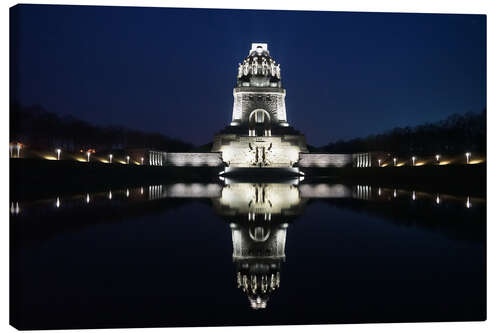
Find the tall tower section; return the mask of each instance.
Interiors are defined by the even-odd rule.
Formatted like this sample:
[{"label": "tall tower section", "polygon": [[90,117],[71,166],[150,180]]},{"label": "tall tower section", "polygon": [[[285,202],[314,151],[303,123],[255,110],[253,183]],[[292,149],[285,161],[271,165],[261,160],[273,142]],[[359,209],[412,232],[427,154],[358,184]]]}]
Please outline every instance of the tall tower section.
[{"label": "tall tower section", "polygon": [[[266,43],[252,43],[252,46],[247,57],[238,66],[238,70],[236,87],[233,90],[234,102],[231,126],[237,126],[254,121],[258,123],[268,119],[272,125],[288,126],[285,102],[286,91],[282,86],[280,65],[271,57]],[[256,119],[253,119],[254,113]]]},{"label": "tall tower section", "polygon": [[282,85],[281,66],[270,55],[267,43],[253,43],[248,55],[238,66],[236,86],[233,90],[234,99],[231,123],[215,136],[211,152],[221,152],[226,168],[250,168],[254,167],[285,168],[296,168],[300,153],[308,152],[304,136],[288,124],[285,102],[286,92]]}]

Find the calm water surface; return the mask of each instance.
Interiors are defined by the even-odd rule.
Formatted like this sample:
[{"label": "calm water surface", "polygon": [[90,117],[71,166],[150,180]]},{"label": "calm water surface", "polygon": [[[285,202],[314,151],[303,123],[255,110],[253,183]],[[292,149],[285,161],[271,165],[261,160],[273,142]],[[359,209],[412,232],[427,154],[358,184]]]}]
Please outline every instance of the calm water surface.
[{"label": "calm water surface", "polygon": [[224,184],[181,184],[148,186],[25,202],[12,202],[9,206],[11,217],[11,322],[18,328],[64,328],[297,324],[421,321],[484,320],[486,315],[486,203],[482,198],[418,192],[362,185],[277,183],[271,184],[228,183]]}]

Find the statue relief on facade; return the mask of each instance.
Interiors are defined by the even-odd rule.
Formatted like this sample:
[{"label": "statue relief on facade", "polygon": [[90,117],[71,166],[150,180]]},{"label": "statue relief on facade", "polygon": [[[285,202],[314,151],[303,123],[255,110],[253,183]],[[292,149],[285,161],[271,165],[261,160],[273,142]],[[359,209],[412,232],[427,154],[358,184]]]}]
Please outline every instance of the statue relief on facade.
[{"label": "statue relief on facade", "polygon": [[243,74],[243,69],[241,64],[239,62],[238,67],[238,78],[241,78]]}]

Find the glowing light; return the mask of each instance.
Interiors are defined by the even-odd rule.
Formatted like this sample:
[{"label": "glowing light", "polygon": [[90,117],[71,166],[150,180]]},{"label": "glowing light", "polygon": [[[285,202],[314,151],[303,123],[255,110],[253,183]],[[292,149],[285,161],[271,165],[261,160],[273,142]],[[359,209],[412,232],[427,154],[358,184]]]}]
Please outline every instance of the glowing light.
[{"label": "glowing light", "polygon": [[20,211],[19,204],[17,201],[15,205],[14,206],[14,202],[11,203],[11,207],[10,211],[12,215],[18,215]]},{"label": "glowing light", "polygon": [[420,166],[425,165],[425,162],[419,162],[414,165],[416,166]]},{"label": "glowing light", "polygon": [[109,154],[109,163],[113,163],[112,162],[113,155],[111,154]]},{"label": "glowing light", "polygon": [[108,197],[110,201],[112,198],[112,191],[110,190],[108,194]]},{"label": "glowing light", "polygon": [[57,160],[60,160],[61,149],[57,148],[59,149],[56,149],[57,155]]},{"label": "glowing light", "polygon": [[130,164],[130,156],[126,156],[127,162],[127,164]]},{"label": "glowing light", "polygon": [[436,156],[435,154],[436,162],[440,163],[439,162],[440,156],[438,153]]},{"label": "glowing light", "polygon": [[87,162],[90,162],[90,158],[91,152],[89,151],[87,151]]},{"label": "glowing light", "polygon": [[381,188],[378,188],[378,196],[381,196]]},{"label": "glowing light", "polygon": [[126,197],[129,197],[129,189],[126,189]]},{"label": "glowing light", "polygon": [[447,165],[451,163],[451,161],[443,161],[438,164],[440,165]]},{"label": "glowing light", "polygon": [[479,159],[477,160],[472,160],[468,163],[471,164],[478,164],[486,162],[484,161],[486,160]]},{"label": "glowing light", "polygon": [[[144,165],[144,157],[141,157],[141,165]],[[141,192],[141,194],[142,194],[142,193]]]},{"label": "glowing light", "polygon": [[19,143],[18,142],[16,146],[17,150],[17,157],[19,158],[20,156],[21,144]]},{"label": "glowing light", "polygon": [[439,194],[437,194],[436,198],[436,202],[439,206],[440,202],[440,199]]},{"label": "glowing light", "polygon": [[393,160],[395,166],[396,166],[397,158],[394,157]]},{"label": "glowing light", "polygon": [[412,193],[412,200],[416,200],[416,195],[414,190]]},{"label": "glowing light", "polygon": [[467,197],[466,206],[466,208],[470,208],[471,206],[470,199],[471,198]]},{"label": "glowing light", "polygon": [[469,164],[470,160],[471,153],[469,152],[468,152],[464,155],[466,155],[466,160],[467,162],[465,163]]},{"label": "glowing light", "polygon": [[90,197],[88,193],[86,196],[86,203],[89,203],[90,201]]},{"label": "glowing light", "polygon": [[143,187],[141,187],[140,192],[141,195],[143,195],[144,191]]},{"label": "glowing light", "polygon": [[415,162],[416,158],[415,156],[412,156],[412,165],[415,166]]},{"label": "glowing light", "polygon": [[57,197],[56,202],[56,208],[59,208],[61,204],[60,201],[59,197]]},{"label": "glowing light", "polygon": [[397,196],[397,191],[395,188],[393,194],[394,198],[398,197]]},{"label": "glowing light", "polygon": [[81,162],[85,162],[87,161],[83,158],[76,158],[76,161]]},{"label": "glowing light", "polygon": [[378,159],[378,165],[380,168],[381,164],[381,159]]},{"label": "glowing light", "polygon": [[50,160],[56,160],[56,157],[47,155],[45,155],[41,157],[45,158],[43,159]]}]

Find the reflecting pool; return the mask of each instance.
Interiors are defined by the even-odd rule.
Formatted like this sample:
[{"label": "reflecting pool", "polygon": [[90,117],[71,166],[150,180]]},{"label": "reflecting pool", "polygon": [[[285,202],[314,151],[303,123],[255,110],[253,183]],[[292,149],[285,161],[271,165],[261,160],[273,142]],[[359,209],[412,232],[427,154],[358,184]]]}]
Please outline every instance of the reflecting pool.
[{"label": "reflecting pool", "polygon": [[31,329],[56,328],[247,325],[428,321],[484,320],[486,315],[486,202],[484,198],[359,185],[299,183],[295,181],[280,183],[245,183],[226,181],[220,183],[160,184],[28,201],[13,201],[9,204],[11,229],[11,322],[19,328]]}]

